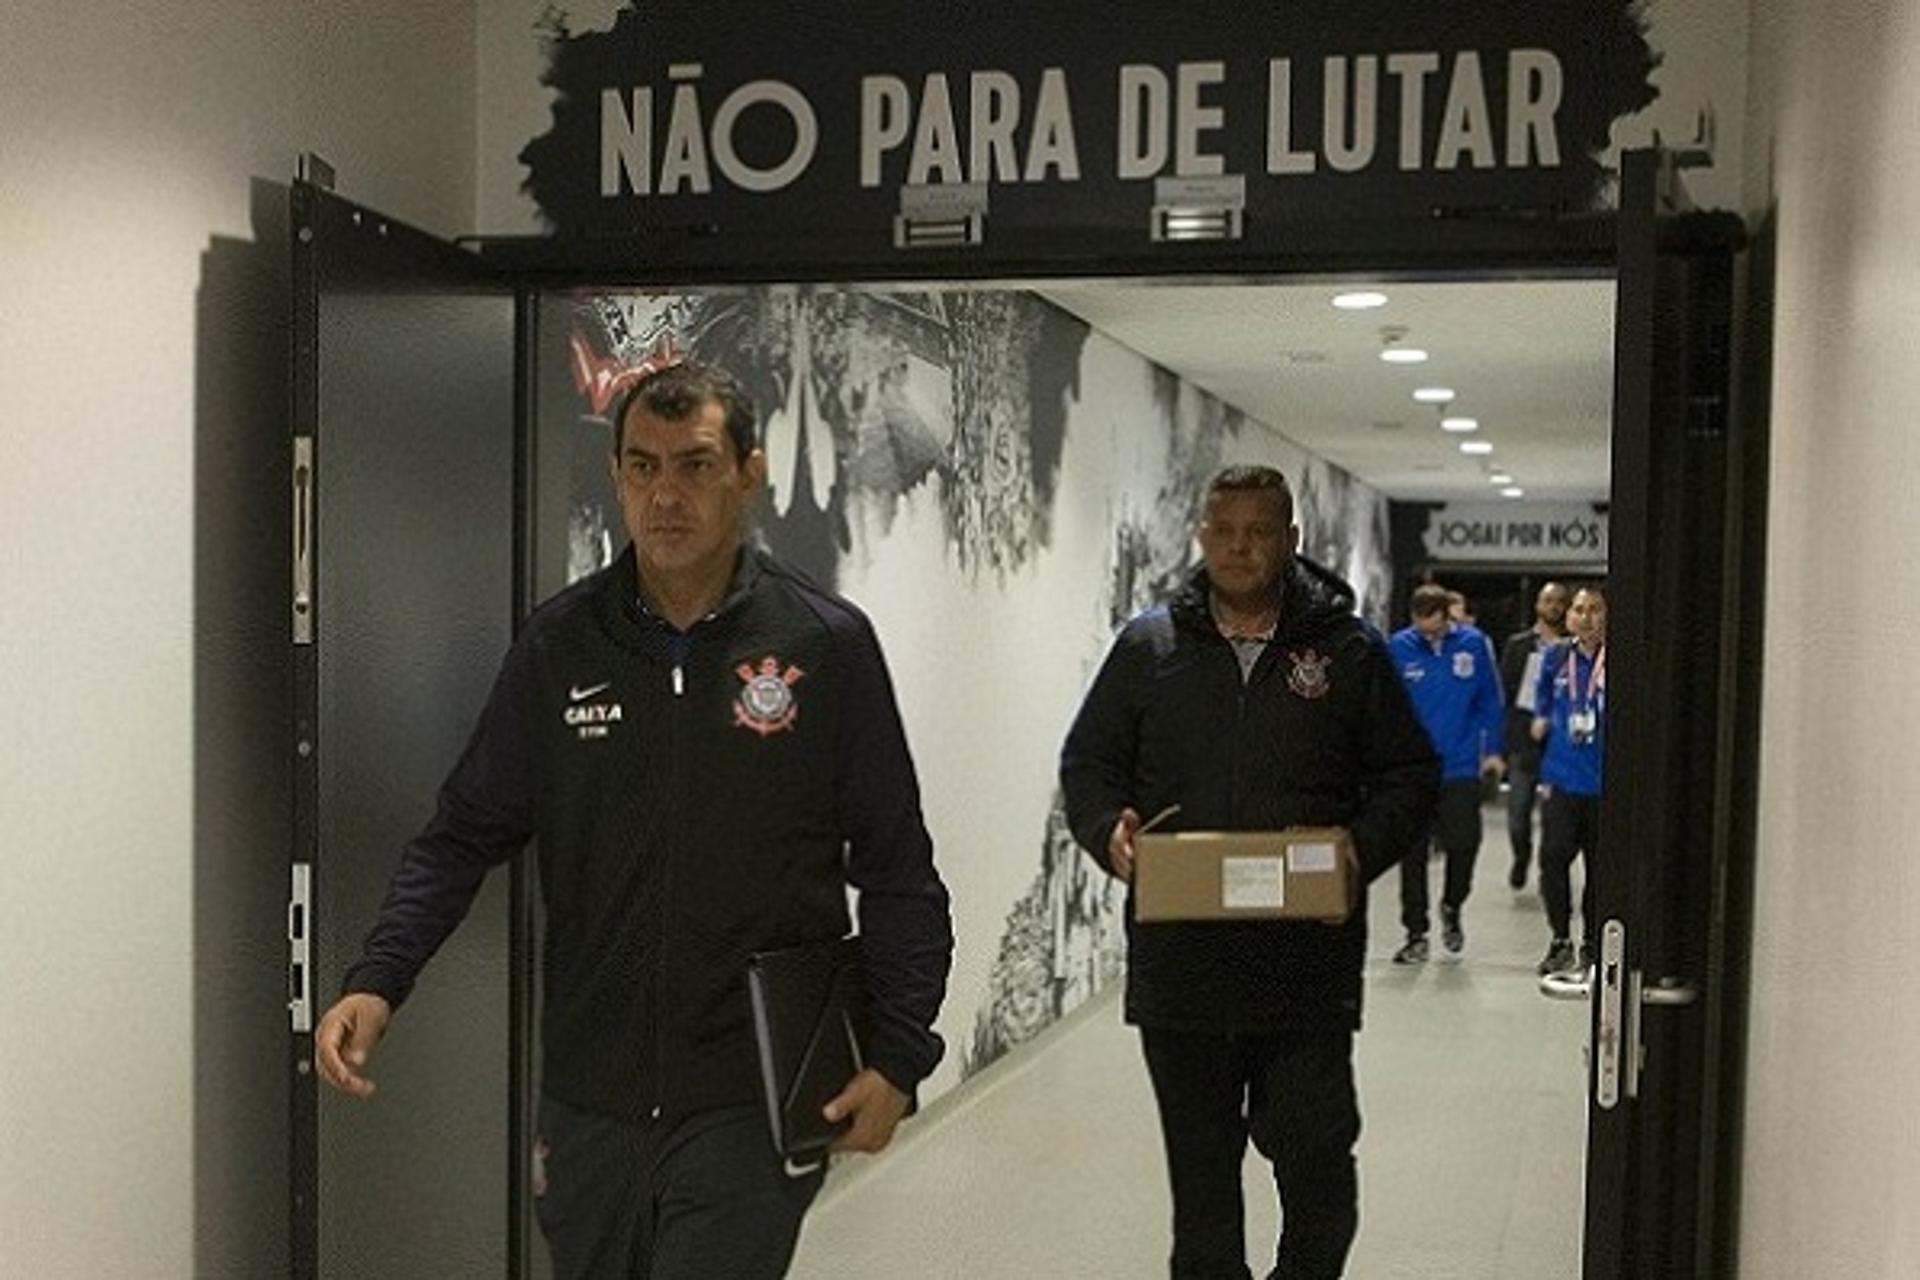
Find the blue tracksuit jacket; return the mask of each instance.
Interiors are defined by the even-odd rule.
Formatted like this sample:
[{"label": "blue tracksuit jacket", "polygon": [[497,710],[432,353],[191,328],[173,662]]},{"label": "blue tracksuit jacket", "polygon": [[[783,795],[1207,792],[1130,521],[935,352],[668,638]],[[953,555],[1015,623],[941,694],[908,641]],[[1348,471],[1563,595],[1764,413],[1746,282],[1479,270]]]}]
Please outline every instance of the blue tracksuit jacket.
[{"label": "blue tracksuit jacket", "polygon": [[1395,633],[1390,640],[1390,654],[1419,718],[1442,761],[1444,782],[1477,779],[1482,758],[1502,751],[1504,736],[1504,696],[1492,644],[1485,634],[1472,626],[1456,623],[1443,636],[1437,649],[1412,625]]},{"label": "blue tracksuit jacket", "polygon": [[[1602,791],[1602,764],[1604,756],[1606,698],[1604,668],[1604,648],[1591,660],[1570,641],[1553,646],[1544,656],[1536,700],[1537,715],[1550,721],[1539,777],[1542,784],[1573,795],[1598,796]],[[1568,729],[1572,715],[1590,711],[1595,717],[1594,731],[1585,741],[1575,742]],[[1600,675],[1596,680],[1595,665],[1600,663]]]}]

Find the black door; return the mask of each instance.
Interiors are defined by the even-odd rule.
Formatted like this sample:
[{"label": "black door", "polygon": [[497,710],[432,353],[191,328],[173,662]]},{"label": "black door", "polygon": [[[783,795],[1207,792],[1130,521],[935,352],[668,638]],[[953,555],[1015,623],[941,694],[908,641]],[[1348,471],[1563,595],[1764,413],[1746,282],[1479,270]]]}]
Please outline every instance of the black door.
[{"label": "black door", "polygon": [[1596,914],[1604,923],[1593,987],[1584,1273],[1589,1279],[1719,1274],[1711,1247],[1726,1100],[1721,1094],[1730,996],[1724,884],[1737,857],[1740,750],[1732,729],[1758,685],[1748,661],[1758,606],[1733,586],[1747,575],[1742,558],[1758,555],[1736,535],[1746,511],[1748,472],[1737,465],[1742,431],[1729,414],[1731,305],[1741,224],[1732,215],[1687,213],[1670,156],[1645,150],[1624,157],[1619,221],[1608,641],[1608,732]]},{"label": "black door", "polygon": [[470,254],[302,182],[294,188],[294,566],[291,611],[296,677],[291,1004],[292,1185],[290,1255],[295,1276],[475,1277],[505,1273],[510,1225],[510,880],[496,875],[400,1012],[372,1066],[380,1092],[361,1103],[322,1087],[312,1066],[312,1027],[331,1000],[371,921],[404,841],[420,828],[479,711],[512,630],[515,602],[515,300]]}]

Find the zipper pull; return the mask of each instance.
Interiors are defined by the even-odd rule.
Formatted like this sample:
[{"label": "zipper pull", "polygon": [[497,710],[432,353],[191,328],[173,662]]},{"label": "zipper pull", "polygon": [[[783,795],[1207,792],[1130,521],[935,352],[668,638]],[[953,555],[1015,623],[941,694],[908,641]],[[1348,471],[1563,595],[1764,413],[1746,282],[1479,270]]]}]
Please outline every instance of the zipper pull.
[{"label": "zipper pull", "polygon": [[674,695],[678,697],[684,695],[684,670],[682,666],[676,664],[672,671],[672,682]]}]

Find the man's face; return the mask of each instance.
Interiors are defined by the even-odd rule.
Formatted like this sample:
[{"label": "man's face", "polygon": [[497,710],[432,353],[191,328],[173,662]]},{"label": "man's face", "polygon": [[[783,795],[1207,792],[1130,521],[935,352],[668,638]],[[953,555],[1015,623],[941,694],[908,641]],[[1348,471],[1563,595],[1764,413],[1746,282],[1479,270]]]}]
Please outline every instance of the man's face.
[{"label": "man's face", "polygon": [[1566,587],[1557,583],[1549,583],[1542,587],[1537,596],[1535,606],[1537,620],[1556,630],[1564,625],[1569,607],[1569,594]]},{"label": "man's face", "polygon": [[1229,602],[1251,604],[1273,594],[1279,575],[1289,561],[1298,536],[1298,528],[1289,522],[1280,494],[1265,490],[1218,490],[1208,496],[1198,537],[1212,589]]},{"label": "man's face", "polygon": [[627,416],[619,454],[613,461],[614,480],[625,525],[643,569],[655,574],[676,575],[729,564],[740,542],[745,508],[764,478],[765,458],[757,449],[743,461],[736,458],[719,403],[707,402],[681,421],[669,421],[636,404]]},{"label": "man's face", "polygon": [[1582,591],[1574,596],[1567,612],[1569,627],[1576,639],[1591,642],[1605,641],[1607,613],[1605,598],[1592,592]]},{"label": "man's face", "polygon": [[1451,624],[1448,610],[1439,609],[1423,616],[1416,615],[1413,619],[1413,626],[1429,641],[1438,640],[1447,632]]}]

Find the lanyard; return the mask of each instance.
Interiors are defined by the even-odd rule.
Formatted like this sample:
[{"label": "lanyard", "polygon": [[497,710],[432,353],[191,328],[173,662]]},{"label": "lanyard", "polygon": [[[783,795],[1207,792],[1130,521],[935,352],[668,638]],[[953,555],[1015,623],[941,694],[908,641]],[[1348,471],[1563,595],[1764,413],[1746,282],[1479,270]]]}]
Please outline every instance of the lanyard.
[{"label": "lanyard", "polygon": [[1606,659],[1607,651],[1604,642],[1591,661],[1586,696],[1582,698],[1579,683],[1579,660],[1583,655],[1576,641],[1571,657],[1572,668],[1569,674],[1570,691],[1574,705],[1578,707],[1583,705],[1590,709],[1594,707],[1596,695],[1604,694],[1606,682]]}]

